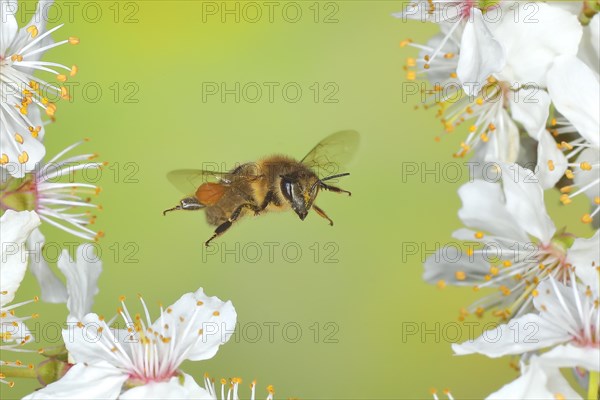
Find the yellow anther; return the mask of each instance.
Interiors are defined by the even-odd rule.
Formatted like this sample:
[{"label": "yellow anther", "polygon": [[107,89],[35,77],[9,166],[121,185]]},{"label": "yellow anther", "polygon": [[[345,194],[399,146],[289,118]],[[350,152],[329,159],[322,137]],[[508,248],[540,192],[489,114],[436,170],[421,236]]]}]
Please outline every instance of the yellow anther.
[{"label": "yellow anther", "polygon": [[79,38],[73,36],[68,38],[68,42],[73,45],[76,45],[80,43],[80,42]]},{"label": "yellow anther", "polygon": [[71,69],[70,74],[71,77],[75,76],[78,72],[78,66],[76,65],[72,65]]},{"label": "yellow anther", "polygon": [[410,44],[412,43],[412,39],[406,39],[400,42],[400,47],[405,47]]},{"label": "yellow anther", "polygon": [[466,275],[464,271],[456,271],[455,274],[455,278],[460,281],[462,281],[466,279]]},{"label": "yellow anther", "polygon": [[583,224],[588,224],[592,222],[593,220],[593,219],[590,214],[585,213],[581,218],[581,222],[585,223]]},{"label": "yellow anther", "polygon": [[22,164],[26,163],[29,159],[28,153],[25,151],[23,151],[18,157],[18,161]]},{"label": "yellow anther", "polygon": [[560,202],[565,205],[570,204],[572,201],[569,196],[569,195],[565,193],[566,194],[562,194],[559,198]]},{"label": "yellow anther", "polygon": [[555,166],[553,160],[548,160],[547,164],[550,171],[554,171],[555,170]]},{"label": "yellow anther", "polygon": [[32,38],[34,38],[38,36],[39,32],[38,28],[34,25],[32,25],[28,27],[26,31],[30,34]]},{"label": "yellow anther", "polygon": [[7,154],[3,153],[2,154],[0,157],[0,165],[4,165],[8,163],[9,162],[9,158]]},{"label": "yellow anther", "polygon": [[565,172],[565,176],[569,179],[574,179],[574,175],[571,169],[567,169]]},{"label": "yellow anther", "polygon": [[24,141],[22,136],[20,134],[16,133],[14,137],[16,141],[20,144],[23,144]]},{"label": "yellow anther", "polygon": [[580,163],[580,168],[585,171],[590,171],[592,168],[591,164],[589,162],[585,161]]},{"label": "yellow anther", "polygon": [[444,289],[446,286],[446,282],[443,280],[439,280],[436,284],[439,289]]},{"label": "yellow anther", "polygon": [[565,186],[560,189],[561,194],[562,193],[570,193],[572,191],[572,187],[570,186]]},{"label": "yellow anther", "polygon": [[60,82],[66,82],[67,80],[67,76],[63,74],[58,74],[56,77],[56,79]]},{"label": "yellow anther", "polygon": [[478,233],[477,231],[474,235],[476,239],[482,239],[484,236],[483,232],[478,231]]}]

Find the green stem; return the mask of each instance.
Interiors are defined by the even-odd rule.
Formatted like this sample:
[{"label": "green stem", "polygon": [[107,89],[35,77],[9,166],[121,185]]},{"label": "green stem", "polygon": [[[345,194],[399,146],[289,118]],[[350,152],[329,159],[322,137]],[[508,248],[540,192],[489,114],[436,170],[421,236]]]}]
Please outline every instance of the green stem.
[{"label": "green stem", "polygon": [[587,396],[588,400],[597,400],[599,399],[598,395],[599,393],[600,377],[600,372],[593,371],[589,371],[588,394]]},{"label": "green stem", "polygon": [[5,377],[26,378],[30,378],[37,379],[37,372],[35,368],[24,367],[20,367],[2,366],[0,369],[0,374]]}]

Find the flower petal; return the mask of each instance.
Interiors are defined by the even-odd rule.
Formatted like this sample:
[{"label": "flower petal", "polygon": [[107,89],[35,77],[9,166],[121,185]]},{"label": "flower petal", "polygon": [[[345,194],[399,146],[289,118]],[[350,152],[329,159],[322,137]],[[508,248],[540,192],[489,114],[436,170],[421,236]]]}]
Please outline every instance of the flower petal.
[{"label": "flower petal", "polygon": [[18,30],[18,25],[14,15],[17,10],[17,0],[12,0],[8,1],[0,1],[0,20],[3,24],[0,24],[0,55],[5,55],[7,49],[13,40]]},{"label": "flower petal", "polygon": [[575,346],[570,344],[558,346],[540,356],[540,362],[543,362],[545,365],[557,368],[568,368],[579,367],[594,371],[600,371],[600,349],[594,346],[584,347]]},{"label": "flower petal", "polygon": [[[208,391],[198,385],[190,375],[183,374],[181,378],[177,376],[172,378],[166,382],[150,382],[140,386],[135,387],[126,391],[119,396],[119,399],[124,399],[133,400],[138,399],[142,400],[151,399],[194,399],[211,400],[216,398],[210,395]],[[183,379],[183,386],[180,380]]]},{"label": "flower petal", "polygon": [[553,187],[562,177],[566,171],[568,162],[563,152],[557,147],[557,143],[552,136],[547,130],[543,130],[538,137],[539,143],[538,141],[537,152],[538,156],[536,168],[537,173],[536,174],[543,189],[548,189]]},{"label": "flower petal", "polygon": [[538,179],[531,171],[516,164],[502,164],[502,179],[504,195],[506,200],[506,207],[510,212],[515,220],[524,231],[537,238],[544,244],[549,243],[556,230],[555,226],[547,212],[545,207],[543,190],[539,183]]},{"label": "flower petal", "polygon": [[566,54],[573,55],[577,53],[582,34],[582,28],[576,16],[565,10],[540,2],[534,4],[526,2],[518,2],[518,6],[504,7],[505,14],[499,23],[490,24],[490,29],[495,37],[501,41],[506,53],[506,67],[500,74],[501,80],[523,84],[535,83],[541,87],[546,87],[546,75],[555,58],[560,55]]},{"label": "flower petal", "polygon": [[574,266],[576,275],[587,285],[591,286],[597,284],[598,280],[598,272],[597,268],[600,264],[600,231],[597,230],[591,238],[577,238],[567,252],[567,262]]},{"label": "flower petal", "polygon": [[512,118],[521,123],[529,135],[534,139],[539,140],[539,136],[546,130],[546,125],[548,120],[551,100],[547,92],[538,88],[523,88],[510,97],[512,101],[510,106]]},{"label": "flower petal", "polygon": [[477,339],[459,344],[452,344],[452,348],[457,355],[463,355],[477,353],[485,355],[489,357],[495,358],[513,354],[519,354],[540,349],[570,340],[570,336],[565,330],[558,327],[553,323],[543,318],[536,314],[526,314],[521,317],[512,320],[507,324],[500,325],[495,329],[491,329],[485,332]]},{"label": "flower petal", "polygon": [[472,96],[477,95],[480,91],[487,78],[493,73],[500,72],[504,67],[506,62],[505,55],[502,45],[492,34],[485,23],[481,10],[473,7],[472,14],[464,29],[460,49],[460,56],[457,69],[457,75],[461,82],[466,93]]},{"label": "flower petal", "polygon": [[[67,329],[63,329],[62,334],[65,345],[70,355],[76,363],[86,363],[92,365],[108,362],[116,367],[122,366],[124,361],[113,354],[106,351],[107,346],[105,342],[110,341],[112,346],[117,346],[120,342],[116,340],[113,334],[114,330],[110,329],[104,320],[101,320],[97,314],[91,313],[80,319],[75,318],[70,315],[67,320]],[[125,334],[117,337],[124,338]],[[122,348],[128,349],[124,345]]]},{"label": "flower petal", "polygon": [[600,14],[596,14],[590,22],[588,26],[584,27],[584,34],[580,46],[578,57],[582,60],[596,73],[600,72],[600,18]]},{"label": "flower petal", "polygon": [[470,286],[484,280],[485,275],[489,273],[490,264],[489,259],[484,258],[480,252],[475,252],[471,255],[468,255],[455,246],[447,246],[427,258],[424,264],[425,269],[423,279],[428,282],[433,284],[442,281],[459,286]]},{"label": "flower petal", "polygon": [[3,306],[12,301],[25,273],[27,267],[28,253],[24,250],[25,242],[33,230],[40,225],[40,220],[37,214],[33,211],[24,211],[18,212],[11,210],[7,210],[0,219],[0,236],[1,240],[0,253],[1,262],[0,273],[0,306]]},{"label": "flower petal", "polygon": [[102,270],[102,263],[98,257],[92,253],[88,251],[91,247],[84,244],[77,247],[77,261],[72,260],[65,249],[59,259],[57,265],[66,278],[68,295],[67,306],[70,315],[77,319],[82,319],[86,314],[91,312],[93,303],[94,297],[98,292],[98,287],[97,282]]},{"label": "flower petal", "polygon": [[532,400],[558,398],[581,399],[578,393],[574,391],[561,373],[559,369],[550,367],[544,365],[540,357],[533,355],[530,360],[529,365],[523,365],[521,376],[490,395],[485,399],[492,400],[511,400],[530,399]]},{"label": "flower petal", "polygon": [[167,312],[153,324],[152,329],[160,331],[162,325],[166,324],[174,328],[177,332],[176,349],[172,352],[181,354],[182,358],[195,361],[209,359],[215,355],[220,345],[226,343],[234,332],[237,315],[231,301],[223,302],[219,298],[206,296],[202,288],[193,293],[187,293],[169,307]]},{"label": "flower petal", "polygon": [[93,365],[76,364],[71,367],[65,376],[53,383],[24,397],[23,400],[34,400],[71,399],[76,400],[88,398],[89,399],[118,399],[122,387],[129,376],[106,362]]},{"label": "flower petal", "polygon": [[520,229],[513,216],[506,207],[504,200],[504,194],[499,184],[478,179],[459,187],[458,193],[462,202],[462,206],[458,213],[459,218],[466,226],[477,230],[490,232],[493,236],[498,236],[525,242],[528,238],[524,231]]},{"label": "flower petal", "polygon": [[32,233],[28,240],[28,248],[34,251],[33,256],[30,260],[29,264],[29,268],[31,272],[35,277],[41,289],[41,299],[46,302],[55,303],[63,303],[67,301],[67,291],[64,284],[54,273],[44,258],[42,250],[45,240],[44,236],[39,229],[35,229]]},{"label": "flower petal", "polygon": [[600,85],[597,75],[583,62],[574,56],[564,56],[556,59],[548,74],[548,90],[554,104],[559,112],[567,118],[584,138],[596,148],[600,147],[600,116],[598,112],[600,108]]}]

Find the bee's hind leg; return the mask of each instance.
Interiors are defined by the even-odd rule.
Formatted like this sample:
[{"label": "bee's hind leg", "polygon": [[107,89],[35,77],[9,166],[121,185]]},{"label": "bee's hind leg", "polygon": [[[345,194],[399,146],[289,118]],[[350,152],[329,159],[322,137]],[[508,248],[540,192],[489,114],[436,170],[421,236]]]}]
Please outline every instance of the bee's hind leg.
[{"label": "bee's hind leg", "polygon": [[167,213],[172,211],[181,210],[188,210],[193,211],[201,209],[205,207],[206,206],[202,204],[194,197],[186,197],[180,201],[180,205],[178,205],[172,208],[163,211],[163,216],[166,216]]},{"label": "bee's hind leg", "polygon": [[250,209],[257,213],[261,211],[260,207],[250,203],[246,203],[241,205],[234,210],[228,219],[228,220],[219,225],[215,230],[213,235],[204,243],[208,247],[211,241],[225,232],[232,226],[233,222],[237,220],[241,214],[242,210],[246,208]]}]

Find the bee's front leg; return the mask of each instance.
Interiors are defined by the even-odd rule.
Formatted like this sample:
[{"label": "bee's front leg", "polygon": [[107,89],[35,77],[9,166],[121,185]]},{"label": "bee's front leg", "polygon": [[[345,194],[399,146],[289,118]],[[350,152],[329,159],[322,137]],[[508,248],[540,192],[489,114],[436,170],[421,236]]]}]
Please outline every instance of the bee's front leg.
[{"label": "bee's front leg", "polygon": [[335,186],[328,185],[321,183],[321,187],[326,190],[338,193],[344,193],[350,196],[351,196],[351,192],[337,187]]},{"label": "bee's front leg", "polygon": [[228,220],[219,225],[215,230],[213,235],[204,243],[208,247],[211,241],[225,232],[232,226],[233,222],[237,220],[241,214],[242,210],[245,208],[255,211],[255,214],[261,211],[260,207],[254,204],[249,203],[245,203],[236,208],[232,213],[228,219]]}]

